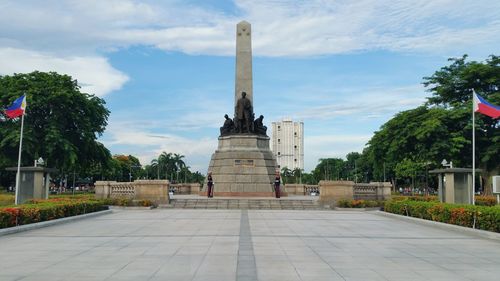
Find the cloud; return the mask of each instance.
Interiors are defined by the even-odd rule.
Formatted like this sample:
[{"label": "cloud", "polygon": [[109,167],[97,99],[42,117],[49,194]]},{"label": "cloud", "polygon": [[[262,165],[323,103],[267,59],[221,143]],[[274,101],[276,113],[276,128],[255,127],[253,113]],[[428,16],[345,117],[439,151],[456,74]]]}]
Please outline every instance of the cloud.
[{"label": "cloud", "polygon": [[238,21],[245,19],[253,24],[253,34],[254,54],[264,56],[312,56],[337,54],[380,49],[399,51],[454,52],[488,43],[494,52],[495,43],[499,44],[498,34],[500,27],[499,15],[500,5],[498,1],[437,0],[411,1],[375,0],[345,1],[325,1],[321,0],[299,1],[236,0],[235,4],[238,10],[234,13],[180,1],[148,2],[125,0],[93,1],[17,1],[5,4],[0,14],[0,29],[3,39],[14,45],[61,52],[93,52],[110,48],[144,45],[153,46],[166,51],[180,51],[188,54],[233,55],[235,26]]},{"label": "cloud", "polygon": [[0,74],[7,75],[15,73],[25,73],[35,71],[53,71],[68,74],[78,81],[82,91],[99,96],[105,95],[115,90],[120,89],[129,78],[124,74],[118,71],[111,66],[105,58],[93,56],[85,57],[80,56],[64,57],[57,57],[33,51],[9,48],[0,48],[0,60],[2,63],[0,69]]},{"label": "cloud", "polygon": [[494,53],[499,43],[500,22],[499,17],[500,1],[438,0],[408,1],[377,0],[337,1],[312,0],[308,1],[281,0],[277,1],[257,0],[234,0],[235,8],[234,12],[191,2],[175,1],[150,2],[131,0],[42,1],[29,0],[25,1],[5,1],[0,4],[0,43],[3,53],[0,73],[30,72],[38,68],[45,70],[49,69],[69,73],[84,84],[87,91],[101,95],[117,90],[127,81],[126,75],[113,68],[104,57],[108,52],[133,46],[150,46],[169,52],[176,51],[188,54],[217,55],[234,55],[235,43],[234,36],[236,23],[244,18],[253,24],[253,54],[259,56],[307,57],[379,50],[387,50],[399,52],[424,52],[448,56],[461,55],[466,49],[470,53],[479,52],[483,55]]},{"label": "cloud", "polygon": [[305,170],[308,172],[315,168],[318,163],[317,161],[321,158],[329,158],[333,157],[340,158],[344,158],[350,152],[356,151],[360,153],[372,136],[365,134],[356,135],[336,134],[329,134],[327,135],[312,135],[305,138],[304,144],[305,164],[304,162]]},{"label": "cloud", "polygon": [[[322,106],[312,106],[297,112],[294,116],[299,119],[329,119],[341,116],[356,116],[359,118],[372,118],[384,115],[391,115],[400,111],[416,107],[422,104],[426,101],[427,93],[422,85],[411,85],[409,86],[388,88],[388,87],[359,88],[353,89],[340,89],[330,94],[330,98],[325,98]],[[302,104],[299,100],[298,104]]]},{"label": "cloud", "polygon": [[217,146],[217,138],[201,137],[197,138],[193,137],[189,138],[174,134],[164,134],[154,133],[155,128],[150,124],[148,125],[143,122],[131,122],[116,121],[109,125],[102,141],[106,146],[113,146],[115,154],[129,154],[136,155],[143,165],[149,164],[151,160],[156,158],[163,152],[170,152],[184,155],[188,166],[190,166],[192,171],[197,171],[206,172],[208,165],[210,155],[214,152]]}]

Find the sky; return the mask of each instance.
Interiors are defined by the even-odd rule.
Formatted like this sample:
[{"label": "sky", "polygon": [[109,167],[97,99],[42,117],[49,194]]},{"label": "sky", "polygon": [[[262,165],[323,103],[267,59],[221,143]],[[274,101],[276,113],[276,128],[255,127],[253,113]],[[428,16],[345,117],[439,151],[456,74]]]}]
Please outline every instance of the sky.
[{"label": "sky", "polygon": [[361,152],[375,131],[398,112],[420,106],[430,94],[422,84],[423,78],[449,64],[448,59],[468,54],[471,60],[483,61],[491,54],[500,55],[500,0],[419,0],[415,1],[379,0],[233,0],[174,0],[152,1],[116,0],[11,0],[0,0],[0,75],[41,71],[53,71],[68,74],[78,81],[82,91],[103,98],[111,112],[105,133],[99,138],[113,154],[135,155],[144,166],[163,151],[182,154],[191,170],[205,173],[211,156],[217,146],[217,138],[226,113],[232,116],[234,103],[236,24],[244,19],[252,24],[254,112],[265,116],[264,122],[271,130],[271,122],[288,118],[304,122],[305,172],[314,169],[319,158],[342,157],[353,151]]}]

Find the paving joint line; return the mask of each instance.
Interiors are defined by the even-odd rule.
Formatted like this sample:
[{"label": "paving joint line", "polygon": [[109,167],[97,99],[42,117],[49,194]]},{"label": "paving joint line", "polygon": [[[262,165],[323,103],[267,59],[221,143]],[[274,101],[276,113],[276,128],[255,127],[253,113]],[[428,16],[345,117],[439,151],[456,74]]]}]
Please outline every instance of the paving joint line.
[{"label": "paving joint line", "polygon": [[242,210],[241,212],[240,229],[237,267],[236,270],[236,281],[258,281],[256,263],[253,248],[252,237],[250,227],[248,214],[248,210]]}]

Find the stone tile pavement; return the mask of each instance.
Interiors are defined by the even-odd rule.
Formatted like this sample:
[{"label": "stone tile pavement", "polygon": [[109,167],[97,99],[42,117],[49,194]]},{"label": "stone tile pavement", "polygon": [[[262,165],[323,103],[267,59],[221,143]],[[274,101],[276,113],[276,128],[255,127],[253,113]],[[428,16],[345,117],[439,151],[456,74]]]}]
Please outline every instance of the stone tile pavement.
[{"label": "stone tile pavement", "polygon": [[256,210],[220,210],[158,209],[156,210],[114,211],[112,214],[0,237],[0,281],[21,280],[110,280],[253,280],[272,281],[300,280],[304,281],[343,280],[500,280],[500,242],[483,239],[381,216],[368,212]]}]

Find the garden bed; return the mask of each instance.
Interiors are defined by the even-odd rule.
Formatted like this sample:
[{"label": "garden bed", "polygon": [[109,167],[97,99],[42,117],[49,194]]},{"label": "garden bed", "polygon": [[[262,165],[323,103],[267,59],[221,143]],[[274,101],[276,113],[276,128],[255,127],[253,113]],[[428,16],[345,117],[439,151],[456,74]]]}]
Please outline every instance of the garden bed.
[{"label": "garden bed", "polygon": [[384,211],[391,213],[445,223],[500,233],[500,206],[487,206],[467,205],[451,204],[432,201],[424,201],[402,200],[398,201],[393,200],[385,202]]},{"label": "garden bed", "polygon": [[25,204],[0,207],[0,228],[5,228],[52,220],[62,218],[84,214],[105,210],[109,208],[102,202],[104,201],[89,199],[53,198],[55,199],[41,200],[32,200]]}]

